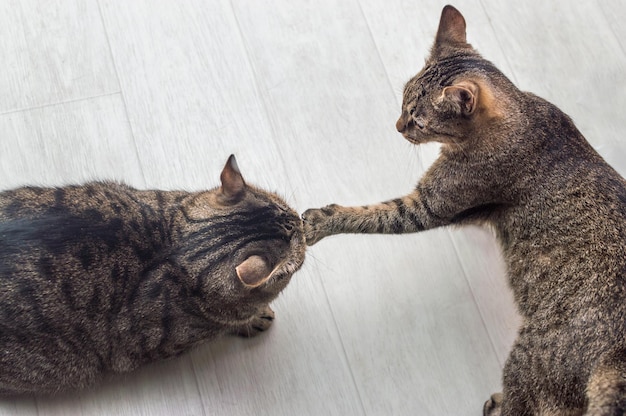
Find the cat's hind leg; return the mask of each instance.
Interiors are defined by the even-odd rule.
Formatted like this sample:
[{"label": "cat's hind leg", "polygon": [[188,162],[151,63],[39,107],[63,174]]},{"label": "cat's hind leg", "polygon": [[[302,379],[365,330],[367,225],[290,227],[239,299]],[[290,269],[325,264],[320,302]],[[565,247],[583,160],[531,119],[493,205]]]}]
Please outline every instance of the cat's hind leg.
[{"label": "cat's hind leg", "polygon": [[618,416],[626,415],[626,351],[623,350],[616,354],[612,354],[609,359],[605,359],[593,372],[587,384],[587,392],[588,404],[586,416]]},{"label": "cat's hind leg", "polygon": [[532,410],[531,406],[535,401],[533,395],[533,385],[528,381],[532,380],[533,369],[532,362],[533,357],[532,338],[528,336],[533,330],[527,326],[523,326],[519,331],[518,337],[507,359],[503,369],[502,382],[503,389],[502,393],[493,394],[489,400],[483,405],[483,416],[534,416],[540,414]]},{"label": "cat's hind leg", "polygon": [[266,330],[272,325],[275,315],[272,309],[267,305],[259,310],[258,314],[253,317],[249,322],[231,331],[232,334],[244,337],[253,337]]},{"label": "cat's hind leg", "polygon": [[491,398],[485,402],[483,409],[483,416],[500,416],[501,414],[503,394],[501,393],[496,393],[491,396]]}]

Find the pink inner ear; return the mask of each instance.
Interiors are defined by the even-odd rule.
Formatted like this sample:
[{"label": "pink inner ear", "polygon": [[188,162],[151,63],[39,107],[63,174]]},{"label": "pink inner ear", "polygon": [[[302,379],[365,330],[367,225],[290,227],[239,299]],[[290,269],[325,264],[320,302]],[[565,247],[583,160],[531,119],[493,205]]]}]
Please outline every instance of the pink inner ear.
[{"label": "pink inner ear", "polygon": [[254,287],[258,286],[267,280],[270,276],[272,271],[269,265],[263,257],[255,255],[249,257],[236,267],[236,272],[238,277],[245,285]]},{"label": "pink inner ear", "polygon": [[242,195],[245,189],[245,183],[239,169],[234,155],[231,155],[228,160],[220,176],[221,184],[222,182],[221,190],[224,195],[229,198],[236,198]]},{"label": "pink inner ear", "polygon": [[453,85],[455,86],[446,87],[443,92],[445,97],[450,100],[458,104],[461,110],[465,114],[470,114],[474,111],[476,103],[476,99],[475,95],[476,91],[471,91],[476,89],[468,85]]}]

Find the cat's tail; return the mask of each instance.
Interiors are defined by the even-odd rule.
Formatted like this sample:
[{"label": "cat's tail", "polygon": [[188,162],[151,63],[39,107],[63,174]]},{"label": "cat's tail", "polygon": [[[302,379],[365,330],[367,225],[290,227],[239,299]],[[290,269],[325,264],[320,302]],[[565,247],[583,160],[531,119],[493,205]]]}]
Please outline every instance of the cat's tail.
[{"label": "cat's tail", "polygon": [[586,416],[621,416],[626,415],[626,351],[622,350],[617,353],[612,354],[601,362],[594,370],[587,384],[587,392],[588,404]]}]

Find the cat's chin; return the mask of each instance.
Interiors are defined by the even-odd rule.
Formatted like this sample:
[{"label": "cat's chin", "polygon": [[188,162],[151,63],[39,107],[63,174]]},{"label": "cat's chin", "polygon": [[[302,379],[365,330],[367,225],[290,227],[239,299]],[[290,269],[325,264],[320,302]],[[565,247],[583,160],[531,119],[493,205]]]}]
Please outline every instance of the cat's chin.
[{"label": "cat's chin", "polygon": [[426,142],[426,140],[415,137],[411,135],[405,134],[403,134],[403,136],[406,140],[412,144],[417,145],[418,145],[422,144]]}]

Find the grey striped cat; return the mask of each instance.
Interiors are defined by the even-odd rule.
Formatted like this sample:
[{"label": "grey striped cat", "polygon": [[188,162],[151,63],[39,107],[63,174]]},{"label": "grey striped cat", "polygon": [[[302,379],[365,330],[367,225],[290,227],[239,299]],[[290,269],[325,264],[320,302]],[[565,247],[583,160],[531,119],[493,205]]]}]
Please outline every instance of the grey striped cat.
[{"label": "grey striped cat", "polygon": [[287,284],[304,261],[305,247],[301,218],[276,195],[245,184],[232,155],[221,173],[221,187],[205,192],[141,191],[119,184],[98,182],[59,188],[26,187],[0,193],[0,394],[50,393],[92,385],[106,373],[128,372],[145,363],[178,355],[199,343],[229,332],[250,337],[270,327],[274,314],[268,305]]},{"label": "grey striped cat", "polygon": [[435,42],[425,66],[405,87],[401,115],[395,126],[406,139],[415,144],[436,141],[442,143],[441,154],[410,194],[384,203],[361,207],[329,206],[304,212],[307,243],[313,244],[326,236],[342,233],[408,233],[450,225],[476,224],[488,226],[495,231],[507,265],[509,282],[523,320],[518,337],[504,368],[502,394],[493,395],[482,409],[486,416],[573,415],[626,415],[626,181],[596,153],[568,117],[552,104],[532,94],[520,91],[490,62],[484,59],[466,41],[466,25],[463,16],[450,5],[443,10]]}]

